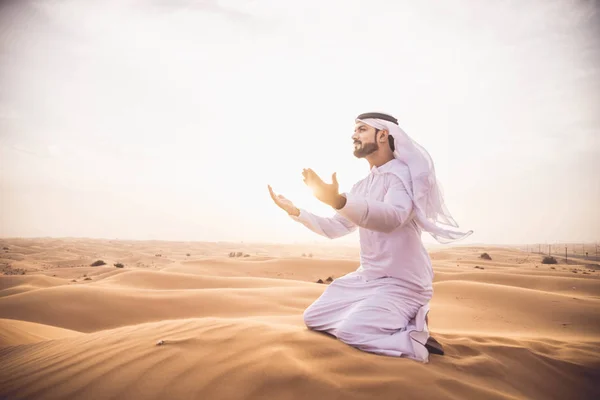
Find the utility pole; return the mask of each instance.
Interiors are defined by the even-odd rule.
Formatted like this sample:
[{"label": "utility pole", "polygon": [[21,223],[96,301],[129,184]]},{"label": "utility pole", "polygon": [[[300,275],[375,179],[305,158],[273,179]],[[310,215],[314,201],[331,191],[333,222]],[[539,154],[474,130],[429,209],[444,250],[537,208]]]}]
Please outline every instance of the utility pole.
[{"label": "utility pole", "polygon": [[567,246],[565,246],[565,263],[568,264],[568,257],[567,250]]}]

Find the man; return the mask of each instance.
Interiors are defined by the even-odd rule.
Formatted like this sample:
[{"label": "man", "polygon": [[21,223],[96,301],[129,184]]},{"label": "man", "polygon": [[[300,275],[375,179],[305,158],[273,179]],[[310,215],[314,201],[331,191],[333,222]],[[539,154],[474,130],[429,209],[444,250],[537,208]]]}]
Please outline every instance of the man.
[{"label": "man", "polygon": [[324,218],[298,208],[282,195],[276,195],[269,185],[269,191],[274,202],[295,220],[315,232],[331,239],[340,237],[358,229],[360,240],[360,265],[357,270],[333,281],[319,298],[304,311],[304,320],[308,328],[329,333],[346,343],[364,351],[391,356],[403,356],[423,362],[429,362],[427,315],[433,292],[433,272],[429,256],[421,241],[421,231],[427,231],[440,242],[445,243],[469,236],[473,231],[464,233],[447,230],[436,224],[457,225],[446,209],[436,177],[433,163],[428,153],[399,128],[397,119],[390,115],[381,113],[368,113],[357,116],[353,135],[354,155],[358,158],[366,158],[370,167],[370,173],[354,185],[349,193],[340,193],[335,172],[332,176],[332,184],[325,183],[311,168],[303,171],[304,181],[312,190],[316,198],[332,207],[337,213],[331,218]]}]

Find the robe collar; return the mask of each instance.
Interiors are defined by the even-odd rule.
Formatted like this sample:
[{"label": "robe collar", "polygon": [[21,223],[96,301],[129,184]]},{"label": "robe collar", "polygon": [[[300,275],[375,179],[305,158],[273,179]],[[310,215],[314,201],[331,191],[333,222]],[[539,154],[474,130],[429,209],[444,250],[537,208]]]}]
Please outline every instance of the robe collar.
[{"label": "robe collar", "polygon": [[388,172],[390,172],[393,168],[393,166],[397,159],[393,159],[378,167],[377,166],[373,166],[370,171],[371,174],[375,175],[382,174]]}]

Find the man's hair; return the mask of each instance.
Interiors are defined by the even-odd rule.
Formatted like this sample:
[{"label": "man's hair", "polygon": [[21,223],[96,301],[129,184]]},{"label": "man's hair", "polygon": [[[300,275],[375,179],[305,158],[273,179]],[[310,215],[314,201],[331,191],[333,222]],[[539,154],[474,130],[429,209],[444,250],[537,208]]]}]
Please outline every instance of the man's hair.
[{"label": "man's hair", "polygon": [[[392,154],[395,150],[395,148],[394,137],[388,133],[388,141]],[[380,130],[380,129],[375,128],[375,137],[376,137]]]}]

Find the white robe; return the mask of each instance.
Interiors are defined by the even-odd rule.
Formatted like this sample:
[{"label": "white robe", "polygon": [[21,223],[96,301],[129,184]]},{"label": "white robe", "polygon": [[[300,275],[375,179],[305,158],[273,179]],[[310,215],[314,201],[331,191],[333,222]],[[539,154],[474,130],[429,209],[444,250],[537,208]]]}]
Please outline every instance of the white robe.
[{"label": "white robe", "polygon": [[361,350],[384,355],[405,357],[427,363],[430,354],[425,347],[429,335],[426,319],[433,290],[433,271],[429,256],[421,241],[421,231],[414,219],[412,201],[403,183],[411,181],[407,166],[396,158],[379,167],[373,167],[367,177],[356,183],[349,193],[344,193],[347,199],[346,205],[331,218],[319,217],[301,208],[299,216],[290,216],[316,233],[332,239],[351,233],[358,228],[360,239],[360,265],[357,270],[333,281],[319,298],[304,311],[304,319],[308,328],[332,334],[340,340]]}]

